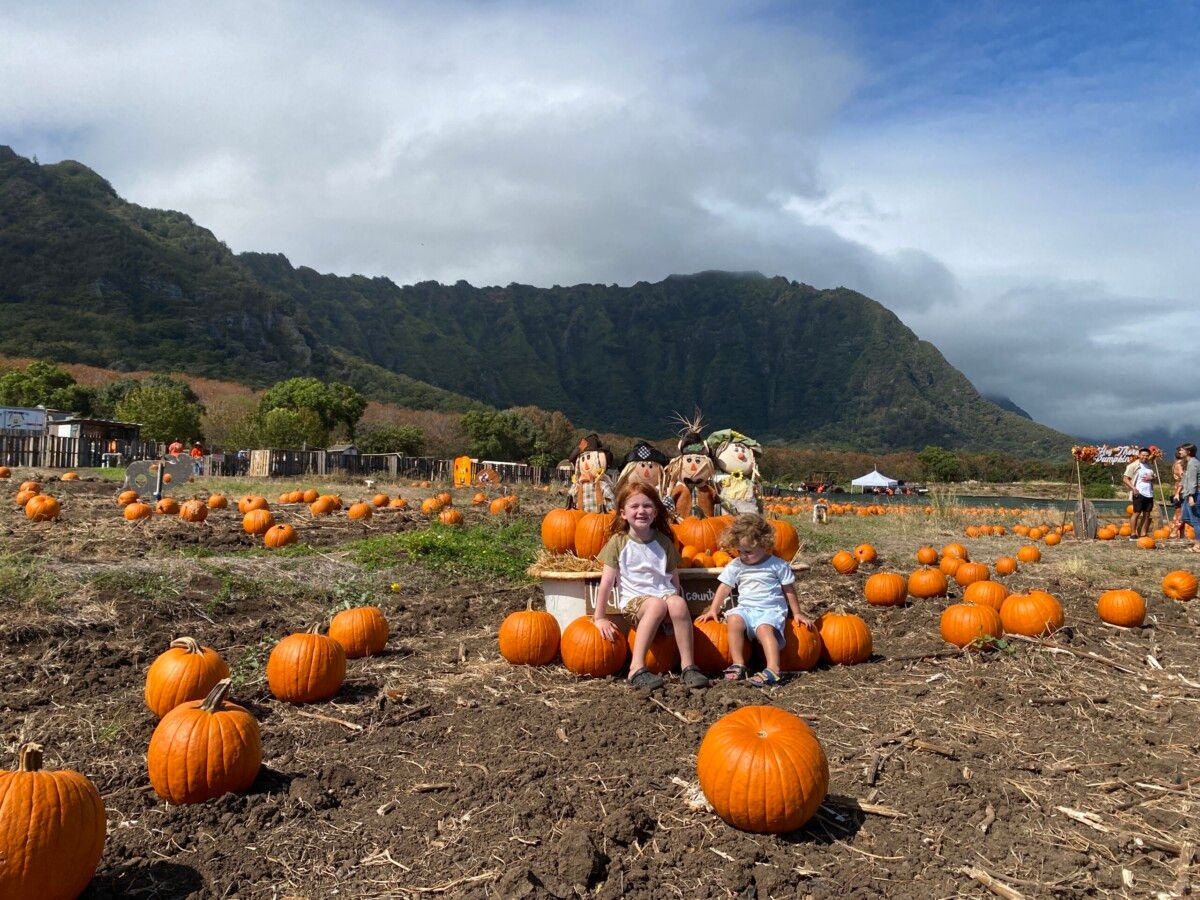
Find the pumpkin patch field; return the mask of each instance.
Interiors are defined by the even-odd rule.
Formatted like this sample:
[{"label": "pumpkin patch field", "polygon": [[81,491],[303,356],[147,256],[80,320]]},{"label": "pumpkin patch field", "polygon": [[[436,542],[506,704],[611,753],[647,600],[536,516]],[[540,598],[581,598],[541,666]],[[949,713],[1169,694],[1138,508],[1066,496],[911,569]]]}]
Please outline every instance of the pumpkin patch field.
[{"label": "pumpkin patch field", "polygon": [[[549,643],[559,635],[543,620],[516,621],[501,653],[500,628],[510,614],[543,605],[540,581],[525,574],[549,540],[565,551],[574,540],[542,524],[558,497],[538,489],[451,490],[446,486],[211,479],[176,487],[174,512],[87,473],[64,482],[50,471],[21,470],[0,485],[0,756],[0,795],[20,799],[32,828],[53,829],[66,795],[18,798],[16,780],[73,769],[97,789],[107,833],[85,898],[338,897],[1069,897],[1182,896],[1200,877],[1200,619],[1193,558],[1165,540],[1148,549],[1125,540],[1080,542],[1035,511],[838,514],[821,526],[788,510],[771,513],[796,531],[799,601],[821,630],[791,636],[783,661],[794,671],[775,689],[721,681],[691,692],[669,673],[665,690],[646,696],[615,678],[572,675]],[[101,834],[95,798],[80,786],[75,832],[42,837],[60,856],[29,861],[40,898],[56,872],[86,878]],[[14,496],[26,480],[44,497],[31,516]],[[31,850],[0,847],[0,896],[10,897],[6,860]],[[761,762],[749,748],[770,739],[776,770]],[[581,645],[572,635],[560,653],[573,659]],[[707,563],[730,556],[697,548]]]}]

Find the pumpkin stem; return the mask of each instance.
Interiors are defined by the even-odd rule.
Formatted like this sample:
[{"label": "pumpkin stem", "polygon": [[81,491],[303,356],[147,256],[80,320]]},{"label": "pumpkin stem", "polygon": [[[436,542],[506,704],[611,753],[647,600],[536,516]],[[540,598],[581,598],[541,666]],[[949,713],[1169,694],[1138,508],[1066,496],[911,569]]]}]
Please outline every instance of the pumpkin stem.
[{"label": "pumpkin stem", "polygon": [[171,642],[169,647],[176,649],[183,649],[190,654],[199,654],[203,652],[202,648],[196,640],[191,637],[185,636],[176,639]]},{"label": "pumpkin stem", "polygon": [[316,634],[320,634],[321,622],[318,622],[313,624],[310,628],[306,630],[307,633]]},{"label": "pumpkin stem", "polygon": [[41,770],[43,759],[43,750],[42,746],[36,743],[27,743],[22,746],[19,751],[19,772],[36,772]]},{"label": "pumpkin stem", "polygon": [[217,682],[205,698],[200,707],[204,712],[213,713],[218,711],[222,703],[227,699],[231,686],[231,679],[227,678]]}]

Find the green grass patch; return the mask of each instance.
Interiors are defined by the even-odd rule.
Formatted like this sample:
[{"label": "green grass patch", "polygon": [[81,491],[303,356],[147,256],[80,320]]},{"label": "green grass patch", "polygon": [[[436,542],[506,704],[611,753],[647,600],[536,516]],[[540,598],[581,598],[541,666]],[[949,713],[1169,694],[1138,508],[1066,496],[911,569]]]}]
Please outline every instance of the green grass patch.
[{"label": "green grass patch", "polygon": [[55,577],[46,570],[46,563],[28,554],[20,553],[0,553],[0,603],[18,607],[33,606],[45,612],[55,612],[67,589],[62,580]]},{"label": "green grass patch", "polygon": [[75,470],[80,476],[96,477],[106,481],[123,482],[126,476],[126,468],[122,467],[112,467],[108,468],[82,468]]},{"label": "green grass patch", "polygon": [[180,591],[179,586],[174,577],[147,572],[112,569],[94,575],[90,580],[91,584],[100,591],[122,593],[127,594],[151,603],[159,603],[179,595]]},{"label": "green grass patch", "polygon": [[348,545],[358,563],[370,571],[390,567],[402,562],[412,562],[436,572],[453,575],[482,577],[499,576],[515,581],[530,581],[525,571],[534,559],[540,540],[535,524],[526,520],[507,524],[488,524],[469,527],[458,527],[435,524],[423,529],[367,538]]}]

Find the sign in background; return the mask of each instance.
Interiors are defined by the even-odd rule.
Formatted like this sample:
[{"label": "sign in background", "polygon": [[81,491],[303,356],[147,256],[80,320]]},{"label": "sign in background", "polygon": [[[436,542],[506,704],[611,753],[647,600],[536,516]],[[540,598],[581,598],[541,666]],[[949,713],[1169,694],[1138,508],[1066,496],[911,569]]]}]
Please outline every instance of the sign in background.
[{"label": "sign in background", "polygon": [[44,410],[22,408],[4,407],[0,406],[0,431],[24,435],[43,434],[46,429],[46,414]]}]

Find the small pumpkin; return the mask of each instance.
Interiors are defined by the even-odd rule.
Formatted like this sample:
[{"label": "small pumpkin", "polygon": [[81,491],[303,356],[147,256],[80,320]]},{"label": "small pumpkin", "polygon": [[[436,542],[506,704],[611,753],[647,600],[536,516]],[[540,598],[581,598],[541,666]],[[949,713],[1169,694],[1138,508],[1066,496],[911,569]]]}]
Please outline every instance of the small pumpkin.
[{"label": "small pumpkin", "polygon": [[948,606],[940,618],[940,633],[945,641],[959,647],[987,645],[1003,636],[1004,628],[1000,615],[990,606],[974,603],[959,603]]},{"label": "small pumpkin", "polygon": [[1034,545],[1030,544],[1021,547],[1018,551],[1017,557],[1020,562],[1029,563],[1036,563],[1041,561],[1041,554],[1039,548]]},{"label": "small pumpkin", "polygon": [[1046,534],[1043,540],[1046,546],[1055,546],[1061,543],[1061,535],[1056,532],[1051,532],[1053,533]]},{"label": "small pumpkin", "polygon": [[319,492],[315,489],[310,488],[303,491],[301,495],[301,502],[308,504],[315,502],[320,497]]},{"label": "small pumpkin", "polygon": [[199,803],[231,793],[245,793],[255,781],[262,763],[261,736],[257,721],[245,708],[227,701],[231,681],[227,677],[218,682],[203,700],[188,701],[169,711],[158,724],[151,737],[147,757],[150,782],[159,796],[175,804]]},{"label": "small pumpkin", "polygon": [[628,654],[627,642],[619,634],[613,642],[604,638],[590,616],[585,615],[574,620],[563,630],[560,641],[560,654],[565,667],[574,674],[589,677],[604,677],[614,674],[624,665]]},{"label": "small pumpkin", "polygon": [[942,549],[942,556],[953,556],[964,562],[970,561],[969,553],[963,544],[956,543],[951,543],[946,545]]},{"label": "small pumpkin", "polygon": [[909,575],[907,590],[908,594],[920,599],[943,596],[948,593],[948,582],[946,577],[939,568],[926,567],[915,571]]},{"label": "small pumpkin", "polygon": [[409,505],[408,500],[402,497],[396,497],[391,500],[388,505],[388,508],[393,509],[406,509]]},{"label": "small pumpkin", "polygon": [[288,523],[272,525],[263,535],[264,545],[271,549],[278,549],[296,543],[298,539],[295,529]]},{"label": "small pumpkin", "polygon": [[710,727],[702,740],[697,757],[697,773],[701,788],[716,813],[731,826],[752,833],[788,833],[800,828],[814,815],[825,798],[828,789],[829,769],[825,753],[807,725],[793,714],[772,706],[745,706],[724,716]]},{"label": "small pumpkin", "polygon": [[703,672],[712,674],[721,672],[732,663],[728,643],[728,629],[724,623],[714,620],[693,623],[693,646],[695,663]]},{"label": "small pumpkin", "polygon": [[424,500],[421,505],[421,513],[431,516],[439,512],[443,505],[435,496]]},{"label": "small pumpkin", "polygon": [[76,481],[79,479],[79,475],[75,471],[70,471],[63,474],[60,478],[61,481]]},{"label": "small pumpkin", "polygon": [[439,514],[439,520],[442,524],[454,526],[462,524],[464,519],[462,512],[454,507],[446,507]]},{"label": "small pumpkin", "polygon": [[228,508],[228,499],[223,495],[218,493],[210,495],[207,501],[207,505],[210,510],[222,510]]},{"label": "small pumpkin", "polygon": [[268,509],[269,505],[265,497],[257,495],[246,495],[239,499],[237,506],[239,512],[244,515],[247,513],[255,510]]},{"label": "small pumpkin", "polygon": [[1004,600],[1008,595],[1008,589],[1003,585],[997,582],[989,580],[979,580],[967,586],[963,594],[963,602],[986,606],[998,612]]},{"label": "small pumpkin", "polygon": [[11,470],[6,466],[0,466],[0,479],[7,479],[11,477]]},{"label": "small pumpkin", "polygon": [[353,659],[376,655],[384,649],[389,635],[389,627],[383,612],[375,606],[365,606],[340,611],[332,619],[329,629],[329,637],[341,644],[345,651],[346,657]]},{"label": "small pumpkin", "polygon": [[346,653],[341,643],[318,632],[319,626],[315,624],[308,632],[296,633],[283,638],[273,649],[269,657],[266,671],[269,689],[276,698],[290,703],[304,703],[327,699],[337,694],[344,680],[346,668]]},{"label": "small pumpkin", "polygon": [[1097,613],[1100,619],[1109,624],[1129,628],[1142,627],[1146,613],[1146,604],[1141,595],[1132,590],[1123,589],[1106,591],[1100,595],[1097,605]]},{"label": "small pumpkin", "polygon": [[310,512],[314,517],[331,515],[335,508],[334,502],[332,498],[322,496],[311,502],[309,505]]},{"label": "small pumpkin", "polygon": [[1176,570],[1166,574],[1161,583],[1162,590],[1166,598],[1183,601],[1188,601],[1196,598],[1198,589],[1197,577],[1187,570]]},{"label": "small pumpkin", "polygon": [[908,589],[906,579],[900,574],[889,572],[882,572],[871,575],[864,584],[864,592],[867,602],[872,605],[883,606],[894,606],[903,605],[907,599]]},{"label": "small pumpkin", "polygon": [[180,509],[179,504],[174,498],[164,497],[156,503],[155,512],[161,515],[177,515]]},{"label": "small pumpkin", "polygon": [[17,771],[0,771],[0,807],[4,813],[4,827],[0,829],[0,897],[16,900],[73,900],[81,894],[93,877],[102,855],[107,829],[105,807],[98,791],[88,778],[73,770],[46,771],[42,769],[43,755],[41,745],[28,743],[20,747]]},{"label": "small pumpkin", "polygon": [[1056,598],[1046,592],[1034,590],[1026,594],[1010,594],[1004,601],[1000,610],[1000,616],[1006,633],[1018,634],[1030,637],[1036,637],[1050,634],[1062,627],[1064,620],[1063,610]]},{"label": "small pumpkin", "polygon": [[245,533],[252,535],[263,535],[276,524],[272,514],[268,509],[257,508],[244,514],[242,526]]},{"label": "small pumpkin", "polygon": [[209,510],[208,506],[203,501],[194,499],[187,501],[180,506],[179,511],[179,517],[184,521],[191,523],[205,523]]},{"label": "small pumpkin", "polygon": [[139,498],[138,492],[134,490],[121,491],[117,499],[117,505],[123,508],[131,503],[136,502]]},{"label": "small pumpkin", "polygon": [[802,625],[789,615],[784,630],[785,639],[780,658],[781,669],[786,672],[808,671],[816,667],[822,656],[823,647],[820,633],[817,628]]},{"label": "small pumpkin", "polygon": [[153,508],[147,504],[139,502],[133,502],[128,504],[124,507],[123,514],[124,519],[128,521],[136,521],[145,520],[151,518],[153,514]]},{"label": "small pumpkin", "polygon": [[958,568],[963,562],[959,557],[947,555],[941,558],[938,567],[939,571],[943,573],[948,578],[953,576]]},{"label": "small pumpkin", "polygon": [[42,488],[41,482],[34,480],[29,480],[22,482],[18,489],[19,492],[29,492],[35,494],[40,493]]},{"label": "small pumpkin", "polygon": [[721,522],[714,518],[704,518],[693,516],[688,516],[672,527],[676,539],[680,544],[694,547],[699,552],[711,553],[719,548],[723,530]]},{"label": "small pumpkin", "polygon": [[846,665],[860,664],[870,658],[873,649],[871,633],[865,621],[856,615],[847,613],[834,612],[822,615],[817,623],[822,645],[821,660],[827,664]]},{"label": "small pumpkin", "polygon": [[26,506],[31,499],[39,495],[39,491],[21,490],[16,495],[14,499],[16,506],[23,508]]},{"label": "small pumpkin", "polygon": [[374,507],[379,508],[385,508],[391,499],[386,493],[378,493],[372,497],[371,502]]},{"label": "small pumpkin", "polygon": [[846,575],[852,574],[857,570],[859,563],[858,559],[851,553],[847,551],[838,551],[831,559],[831,563],[834,568],[839,574]]},{"label": "small pumpkin", "polygon": [[534,610],[530,608],[512,613],[505,618],[498,632],[499,650],[504,659],[515,665],[526,665],[543,666],[553,661],[559,652],[560,628],[554,616],[543,610]]},{"label": "small pumpkin", "polygon": [[938,552],[932,546],[923,546],[918,549],[916,556],[918,563],[924,566],[928,566],[936,564],[939,558]]},{"label": "small pumpkin", "polygon": [[180,704],[188,701],[203,699],[219,681],[230,676],[228,667],[216,651],[200,645],[193,637],[181,637],[170,642],[169,648],[157,657],[147,671],[143,696],[147,706],[158,719]]},{"label": "small pumpkin", "polygon": [[1012,557],[1008,556],[1001,556],[996,559],[993,566],[993,570],[996,575],[1006,576],[1015,573],[1018,568],[1017,560]]},{"label": "small pumpkin", "polygon": [[960,586],[964,588],[977,581],[987,580],[989,576],[989,570],[985,564],[973,562],[963,562],[956,569],[954,575],[954,579]]},{"label": "small pumpkin", "polygon": [[486,504],[488,502],[486,494],[482,492],[477,492],[472,499],[472,504],[477,506]]},{"label": "small pumpkin", "polygon": [[876,561],[877,557],[877,551],[871,544],[860,544],[855,548],[854,553],[860,563],[864,564]]},{"label": "small pumpkin", "polygon": [[350,521],[366,521],[371,519],[373,515],[373,508],[370,504],[363,502],[356,502],[351,504],[347,511],[347,516]]},{"label": "small pumpkin", "polygon": [[25,514],[30,521],[41,522],[52,521],[58,518],[61,513],[61,507],[57,499],[46,495],[39,494],[31,498],[25,505]]}]

